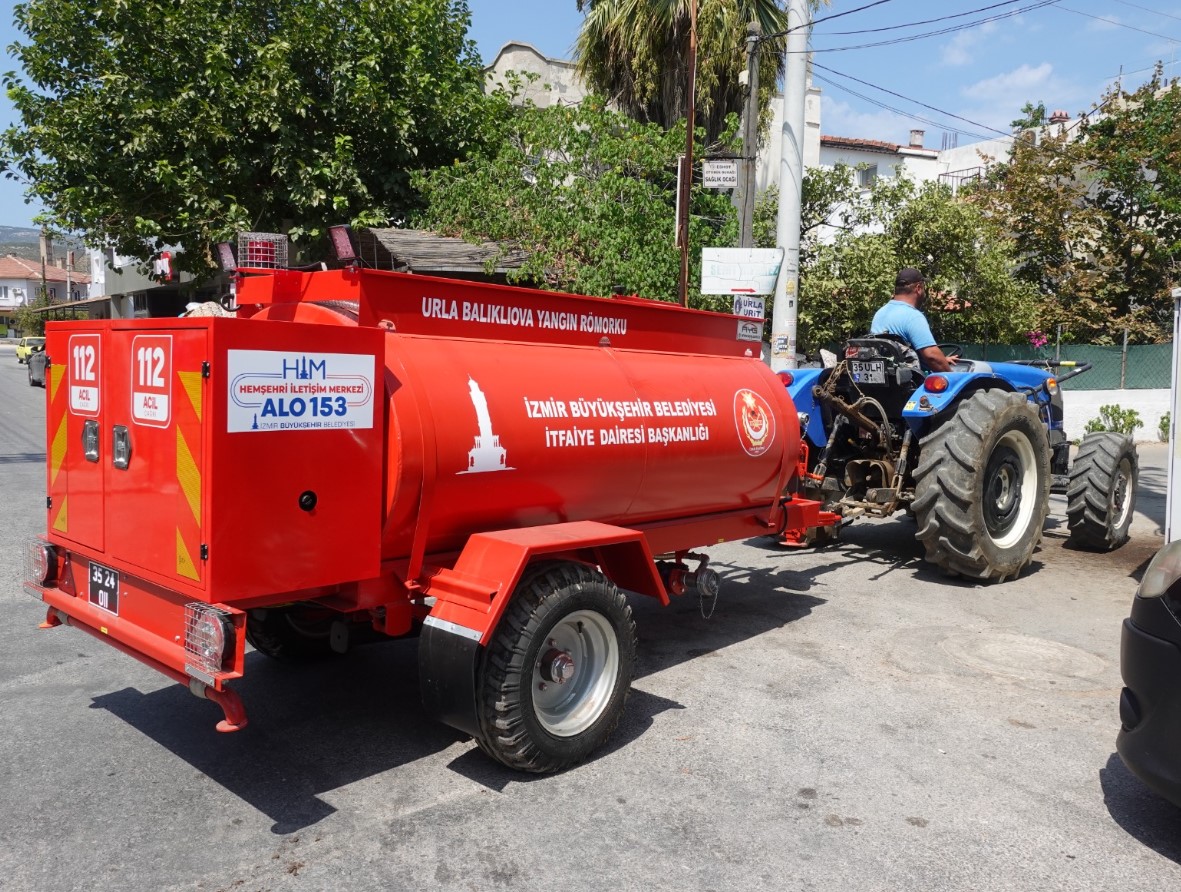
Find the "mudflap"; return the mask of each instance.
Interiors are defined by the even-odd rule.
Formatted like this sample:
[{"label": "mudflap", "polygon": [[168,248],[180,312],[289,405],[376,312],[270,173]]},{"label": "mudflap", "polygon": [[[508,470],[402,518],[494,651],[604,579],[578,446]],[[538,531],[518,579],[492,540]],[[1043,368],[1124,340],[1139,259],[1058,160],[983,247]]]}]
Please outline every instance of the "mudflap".
[{"label": "mudflap", "polygon": [[443,624],[434,624],[428,621],[422,628],[418,643],[420,691],[424,709],[432,718],[475,737],[479,729],[476,694],[477,667],[481,649],[478,640],[449,629]]}]

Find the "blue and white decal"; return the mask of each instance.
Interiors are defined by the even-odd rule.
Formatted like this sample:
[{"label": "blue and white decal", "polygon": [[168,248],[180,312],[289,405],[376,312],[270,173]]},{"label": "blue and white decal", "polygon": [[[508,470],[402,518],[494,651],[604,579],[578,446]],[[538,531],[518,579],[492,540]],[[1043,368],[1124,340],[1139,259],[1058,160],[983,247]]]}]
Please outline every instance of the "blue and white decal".
[{"label": "blue and white decal", "polygon": [[227,357],[229,389],[227,409],[227,432],[295,430],[368,429],[373,427],[375,412],[374,387],[376,361],[373,355],[243,350],[230,350]]}]

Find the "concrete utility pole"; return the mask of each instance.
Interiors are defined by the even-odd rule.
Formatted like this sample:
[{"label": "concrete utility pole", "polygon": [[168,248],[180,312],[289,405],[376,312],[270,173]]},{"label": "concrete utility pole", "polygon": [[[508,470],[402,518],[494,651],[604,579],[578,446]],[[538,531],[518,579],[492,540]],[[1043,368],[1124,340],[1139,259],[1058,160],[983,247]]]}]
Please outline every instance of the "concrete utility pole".
[{"label": "concrete utility pole", "polygon": [[686,108],[686,149],[680,168],[677,231],[677,243],[680,248],[681,262],[678,293],[682,306],[688,306],[689,250],[689,225],[693,162],[695,119],[695,89],[697,54],[697,0],[690,0],[690,36],[688,60],[688,78]]},{"label": "concrete utility pole", "polygon": [[807,50],[811,24],[811,18],[807,0],[788,0],[788,32],[785,53],[784,113],[779,187],[780,191],[776,236],[777,246],[784,248],[784,259],[776,285],[772,320],[771,367],[773,371],[795,368],[798,308],[800,240],[807,66]]},{"label": "concrete utility pole", "polygon": [[759,111],[758,95],[759,87],[759,52],[761,28],[757,21],[748,24],[748,36],[746,41],[747,57],[747,83],[748,91],[743,134],[742,186],[740,212],[740,247],[747,248],[754,247],[753,220],[756,197],[757,147],[758,139]]}]

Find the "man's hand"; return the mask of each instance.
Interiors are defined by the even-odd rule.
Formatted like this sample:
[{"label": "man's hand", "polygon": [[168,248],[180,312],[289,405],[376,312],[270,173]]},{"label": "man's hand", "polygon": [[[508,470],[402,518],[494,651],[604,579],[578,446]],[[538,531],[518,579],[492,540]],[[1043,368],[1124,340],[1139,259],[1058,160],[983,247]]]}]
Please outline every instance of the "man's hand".
[{"label": "man's hand", "polygon": [[926,369],[932,372],[950,372],[954,364],[942,351],[938,346],[933,345],[917,351],[920,357],[921,363]]}]

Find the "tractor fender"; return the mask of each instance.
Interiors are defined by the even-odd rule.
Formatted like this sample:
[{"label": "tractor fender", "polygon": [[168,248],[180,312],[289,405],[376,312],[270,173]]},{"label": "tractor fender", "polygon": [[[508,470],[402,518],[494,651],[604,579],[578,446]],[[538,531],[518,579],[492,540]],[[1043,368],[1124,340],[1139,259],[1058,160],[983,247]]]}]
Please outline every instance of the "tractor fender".
[{"label": "tractor fender", "polygon": [[920,435],[926,433],[932,419],[941,418],[952,412],[960,402],[980,390],[993,389],[1013,392],[1017,389],[1006,379],[994,373],[936,373],[949,382],[944,391],[928,391],[926,383],[917,389],[903,407],[903,418],[910,428]]},{"label": "tractor fender", "polygon": [[818,385],[831,369],[823,368],[792,369],[793,382],[786,388],[799,414],[808,416],[808,421],[802,432],[814,446],[822,448],[828,443],[828,436],[824,425],[823,414],[812,393],[813,388]]}]

